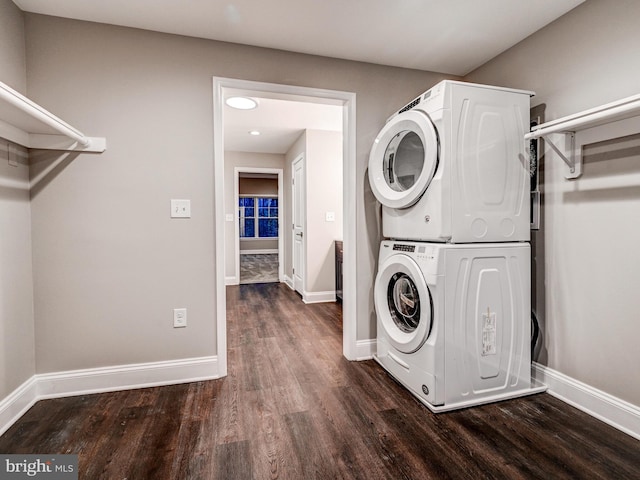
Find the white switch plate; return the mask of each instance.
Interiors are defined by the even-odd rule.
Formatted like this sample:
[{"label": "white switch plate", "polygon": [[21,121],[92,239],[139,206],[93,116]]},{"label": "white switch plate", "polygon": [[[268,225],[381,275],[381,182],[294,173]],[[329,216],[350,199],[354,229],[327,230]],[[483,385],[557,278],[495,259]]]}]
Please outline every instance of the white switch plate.
[{"label": "white switch plate", "polygon": [[335,221],[335,212],[326,212],[325,218],[327,222],[331,222]]},{"label": "white switch plate", "polygon": [[171,199],[171,218],[191,218],[190,200],[186,199]]},{"label": "white switch plate", "polygon": [[181,328],[187,326],[187,308],[174,308],[173,324],[174,328]]},{"label": "white switch plate", "polygon": [[225,218],[227,222],[233,222],[234,220],[234,215],[232,214],[226,214]]}]

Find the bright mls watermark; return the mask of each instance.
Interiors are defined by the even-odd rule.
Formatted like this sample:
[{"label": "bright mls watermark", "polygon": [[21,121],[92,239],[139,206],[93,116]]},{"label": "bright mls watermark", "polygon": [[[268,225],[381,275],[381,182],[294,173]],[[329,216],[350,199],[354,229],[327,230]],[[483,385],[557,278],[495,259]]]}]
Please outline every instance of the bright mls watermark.
[{"label": "bright mls watermark", "polygon": [[40,455],[0,454],[0,480],[36,479],[59,480],[78,480],[78,455]]}]

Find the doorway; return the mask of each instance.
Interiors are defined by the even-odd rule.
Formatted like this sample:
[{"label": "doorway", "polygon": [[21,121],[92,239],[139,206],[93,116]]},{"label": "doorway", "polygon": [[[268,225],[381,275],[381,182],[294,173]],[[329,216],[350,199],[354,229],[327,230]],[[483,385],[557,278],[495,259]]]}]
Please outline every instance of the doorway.
[{"label": "doorway", "polygon": [[270,96],[274,98],[289,98],[312,103],[339,105],[342,109],[343,125],[343,189],[344,193],[343,236],[344,249],[343,266],[344,281],[343,290],[343,355],[350,360],[355,360],[357,356],[356,333],[356,303],[355,267],[356,255],[355,228],[356,185],[355,108],[355,93],[345,92],[215,77],[213,81],[214,113],[214,180],[215,192],[214,201],[215,223],[216,290],[214,295],[217,317],[217,356],[219,376],[227,376],[226,306],[225,275],[225,232],[228,227],[224,196],[225,155],[223,106],[226,92],[239,90],[254,93],[258,96]]},{"label": "doorway", "polygon": [[281,282],[284,276],[283,261],[283,215],[280,207],[283,203],[283,170],[275,168],[251,167],[234,167],[234,203],[238,210],[238,217],[235,223],[234,239],[236,244],[235,267],[240,284]]}]

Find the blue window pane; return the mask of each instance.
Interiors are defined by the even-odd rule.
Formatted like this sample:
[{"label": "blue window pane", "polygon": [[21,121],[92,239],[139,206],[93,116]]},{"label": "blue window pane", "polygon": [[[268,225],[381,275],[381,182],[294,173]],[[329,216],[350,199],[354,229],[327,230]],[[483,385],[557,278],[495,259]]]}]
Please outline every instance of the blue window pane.
[{"label": "blue window pane", "polygon": [[261,197],[259,198],[258,199],[258,206],[261,207],[277,207],[277,198],[271,198]]},{"label": "blue window pane", "polygon": [[259,237],[278,237],[278,224],[277,219],[259,219]]},{"label": "blue window pane", "polygon": [[240,237],[244,238],[248,237],[250,238],[255,237],[255,223],[253,219],[245,219],[240,221]]},{"label": "blue window pane", "polygon": [[[240,233],[241,238],[254,238],[258,237],[271,238],[278,236],[278,199],[273,197],[239,197],[239,211]],[[258,216],[258,226],[255,225],[255,217]]]}]

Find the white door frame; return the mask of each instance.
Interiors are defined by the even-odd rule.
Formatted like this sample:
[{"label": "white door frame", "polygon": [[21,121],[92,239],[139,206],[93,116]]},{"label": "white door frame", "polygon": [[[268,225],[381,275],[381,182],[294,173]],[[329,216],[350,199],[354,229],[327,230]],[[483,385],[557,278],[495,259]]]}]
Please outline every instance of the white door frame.
[{"label": "white door frame", "polygon": [[235,216],[234,214],[235,230],[235,268],[237,283],[240,284],[240,249],[239,224],[237,215],[239,200],[239,179],[240,173],[257,173],[276,174],[278,185],[278,256],[279,260],[278,273],[278,279],[282,283],[284,275],[283,259],[284,251],[284,242],[282,230],[283,228],[283,218],[281,205],[283,205],[283,169],[255,167],[234,167],[234,194]]},{"label": "white door frame", "polygon": [[213,76],[213,136],[214,158],[214,192],[213,205],[215,221],[215,257],[216,261],[214,302],[216,306],[218,376],[227,376],[226,296],[225,273],[225,226],[224,183],[224,143],[223,138],[224,128],[223,117],[224,95],[225,89],[241,89],[267,93],[305,97],[309,99],[317,99],[318,103],[332,103],[342,105],[343,115],[343,190],[344,194],[343,237],[344,252],[343,258],[343,355],[350,360],[357,360],[356,331],[357,325],[356,252],[356,151],[356,93],[226,78]]},{"label": "white door frame", "polygon": [[[291,163],[291,177],[293,185],[291,199],[291,211],[293,227],[291,234],[292,250],[291,264],[293,268],[292,279],[292,286],[294,290],[299,292],[306,303],[306,266],[307,262],[306,253],[306,241],[305,232],[307,231],[306,218],[306,212],[307,208],[306,201],[306,182],[304,179],[301,185],[294,184],[296,172],[295,168],[298,162],[302,163],[303,174],[306,174],[305,154],[303,153],[296,157]],[[302,271],[299,275],[302,283],[300,291],[296,289],[295,257],[296,249],[295,251],[296,233],[295,229],[296,221],[296,215],[297,208],[301,210],[304,216],[302,224],[302,233],[303,235],[301,243],[302,267]],[[298,205],[296,199],[297,192],[302,188],[302,204]]]}]

